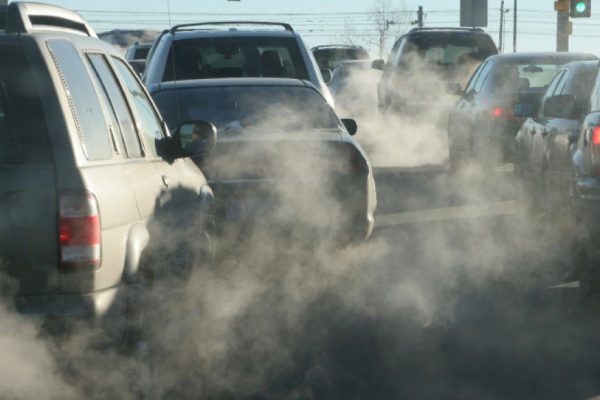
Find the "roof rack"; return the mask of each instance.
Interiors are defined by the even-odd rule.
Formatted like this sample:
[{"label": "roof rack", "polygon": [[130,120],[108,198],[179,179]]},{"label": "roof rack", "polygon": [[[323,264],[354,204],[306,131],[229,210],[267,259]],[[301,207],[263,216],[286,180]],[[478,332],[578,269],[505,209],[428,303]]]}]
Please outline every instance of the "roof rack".
[{"label": "roof rack", "polygon": [[257,25],[278,26],[282,27],[286,30],[290,32],[294,32],[294,31],[291,25],[286,23],[272,22],[250,21],[218,21],[214,22],[204,22],[198,23],[182,24],[174,26],[170,29],[171,34],[177,31],[184,30],[187,28],[207,26],[216,25]]},{"label": "roof rack", "polygon": [[433,27],[421,28],[415,27],[410,30],[409,33],[412,32],[421,31],[440,30],[461,31],[470,31],[483,32],[485,31],[481,28],[475,27],[468,28],[470,27]]},{"label": "roof rack", "polygon": [[5,30],[9,33],[27,33],[36,31],[53,30],[68,31],[93,37],[97,37],[95,32],[91,26],[84,20],[82,16],[75,12],[61,7],[46,4],[30,2],[18,2],[11,2],[6,9],[6,15]]}]

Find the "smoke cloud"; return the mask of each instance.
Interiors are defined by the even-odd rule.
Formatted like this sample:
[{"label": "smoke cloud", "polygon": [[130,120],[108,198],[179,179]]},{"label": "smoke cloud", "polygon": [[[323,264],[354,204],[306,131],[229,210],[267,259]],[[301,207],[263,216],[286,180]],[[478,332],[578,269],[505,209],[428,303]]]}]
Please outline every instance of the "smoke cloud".
[{"label": "smoke cloud", "polygon": [[[236,136],[222,134],[215,154],[224,156],[205,171],[228,177],[272,173],[275,178],[258,195],[269,218],[239,228],[237,220],[230,221],[235,229],[221,231],[217,261],[208,263],[199,232],[181,227],[184,220],[194,220],[190,213],[165,213],[150,223],[161,241],[161,251],[154,253],[140,286],[140,313],[144,321],[134,346],[124,349],[107,343],[101,330],[83,325],[58,340],[41,335],[40,326],[7,308],[1,308],[0,347],[5,355],[0,363],[0,390],[12,398],[131,398],[142,394],[155,399],[324,399],[578,397],[597,395],[598,348],[588,311],[582,312],[580,290],[547,289],[567,280],[577,244],[549,231],[535,219],[518,213],[513,177],[504,170],[480,171],[475,165],[451,175],[441,168],[429,177],[377,172],[380,200],[379,228],[368,242],[338,242],[333,232],[348,211],[339,201],[341,151],[295,137],[285,144],[255,139],[228,155],[226,150]],[[445,133],[438,124],[447,109],[432,109],[424,119],[410,116],[382,116],[374,111],[373,99],[376,79],[355,78],[350,86],[369,95],[350,105],[338,99],[341,117],[345,110],[366,110],[358,116],[359,136],[376,165],[398,167],[443,166],[448,155]],[[444,94],[442,80],[423,75],[425,88],[411,94],[432,93],[445,105],[452,100]],[[261,126],[278,126],[289,122],[295,110],[277,109]],[[229,198],[216,198],[225,207]]]}]

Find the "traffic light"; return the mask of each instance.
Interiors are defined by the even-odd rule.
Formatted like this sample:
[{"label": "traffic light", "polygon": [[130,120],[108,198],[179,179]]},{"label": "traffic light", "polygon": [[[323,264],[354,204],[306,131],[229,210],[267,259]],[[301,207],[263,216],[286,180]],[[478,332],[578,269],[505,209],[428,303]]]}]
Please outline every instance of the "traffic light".
[{"label": "traffic light", "polygon": [[587,18],[591,17],[591,0],[570,0],[570,16],[573,18]]},{"label": "traffic light", "polygon": [[570,10],[570,1],[568,0],[557,0],[556,2],[555,0],[554,7],[555,11],[560,12],[569,12]]}]

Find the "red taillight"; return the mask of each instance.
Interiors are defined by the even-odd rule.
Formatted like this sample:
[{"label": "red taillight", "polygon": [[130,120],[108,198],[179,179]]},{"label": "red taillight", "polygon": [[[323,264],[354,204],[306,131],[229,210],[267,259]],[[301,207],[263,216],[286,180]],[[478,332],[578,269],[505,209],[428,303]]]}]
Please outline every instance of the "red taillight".
[{"label": "red taillight", "polygon": [[514,118],[514,114],[512,110],[511,109],[497,106],[496,107],[492,107],[489,111],[489,116],[496,119],[501,118],[511,119]]},{"label": "red taillight", "polygon": [[593,128],[592,132],[592,136],[591,140],[592,144],[597,146],[600,145],[600,126]]},{"label": "red taillight", "polygon": [[490,114],[491,116],[495,118],[499,118],[503,116],[505,114],[505,110],[503,108],[499,107],[495,107],[491,109]]},{"label": "red taillight", "polygon": [[99,212],[97,201],[91,193],[84,191],[70,191],[61,195],[59,201],[59,240],[61,263],[62,269],[73,270],[94,269],[99,267],[101,262],[101,228]]}]

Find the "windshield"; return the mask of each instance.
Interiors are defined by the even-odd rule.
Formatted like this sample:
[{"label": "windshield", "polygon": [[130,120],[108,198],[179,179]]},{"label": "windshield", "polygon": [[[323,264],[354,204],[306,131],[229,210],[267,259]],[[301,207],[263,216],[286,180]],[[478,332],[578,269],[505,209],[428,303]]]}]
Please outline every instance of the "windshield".
[{"label": "windshield", "polygon": [[308,73],[297,41],[293,38],[283,37],[206,37],[208,38],[184,39],[175,41],[170,53],[163,79],[163,81],[236,77],[281,77],[308,80]]},{"label": "windshield", "polygon": [[463,33],[459,34],[455,33],[440,33],[417,36],[411,39],[406,51],[407,55],[414,54],[418,54],[420,58],[430,63],[443,66],[451,66],[459,64],[463,64],[474,60],[481,61],[489,56],[497,53],[495,46],[487,35]]},{"label": "windshield", "polygon": [[[170,90],[154,94],[155,102],[172,130],[184,121],[208,121],[216,125],[220,133],[229,134],[238,134],[244,131],[270,131],[326,130],[339,128],[339,121],[325,100],[313,89],[302,87],[252,86],[232,86],[228,87],[207,87]],[[176,108],[179,104],[179,114]]]}]

